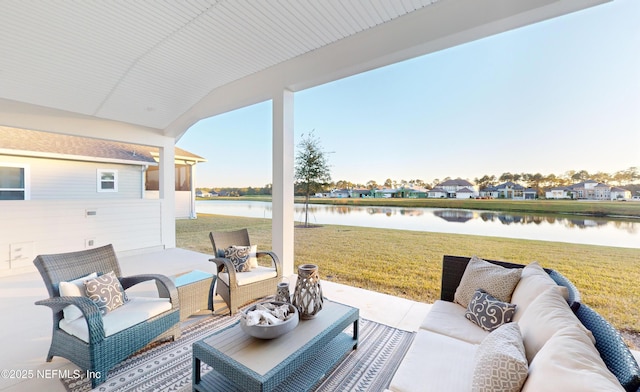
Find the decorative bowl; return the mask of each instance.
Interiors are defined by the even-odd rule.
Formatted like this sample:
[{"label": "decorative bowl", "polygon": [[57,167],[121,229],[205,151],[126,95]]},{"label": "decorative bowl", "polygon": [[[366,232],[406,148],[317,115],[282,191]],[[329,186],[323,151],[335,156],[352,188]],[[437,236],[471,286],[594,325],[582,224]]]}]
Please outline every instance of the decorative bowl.
[{"label": "decorative bowl", "polygon": [[246,314],[256,309],[257,305],[254,305],[243,311],[240,321],[240,325],[242,330],[249,335],[261,339],[273,339],[283,335],[291,331],[298,325],[299,317],[296,307],[288,303],[275,301],[267,301],[259,304],[269,303],[278,306],[286,304],[289,305],[289,316],[283,323],[274,325],[246,325]]}]

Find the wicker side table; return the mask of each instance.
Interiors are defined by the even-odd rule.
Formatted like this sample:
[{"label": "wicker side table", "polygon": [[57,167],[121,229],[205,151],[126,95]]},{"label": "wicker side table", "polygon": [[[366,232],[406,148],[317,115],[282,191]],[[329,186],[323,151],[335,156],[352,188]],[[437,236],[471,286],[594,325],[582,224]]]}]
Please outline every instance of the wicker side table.
[{"label": "wicker side table", "polygon": [[206,309],[213,311],[213,298],[216,276],[212,274],[198,270],[194,270],[169,277],[174,281],[178,292],[180,304],[180,322],[186,319],[191,315],[201,310]]}]

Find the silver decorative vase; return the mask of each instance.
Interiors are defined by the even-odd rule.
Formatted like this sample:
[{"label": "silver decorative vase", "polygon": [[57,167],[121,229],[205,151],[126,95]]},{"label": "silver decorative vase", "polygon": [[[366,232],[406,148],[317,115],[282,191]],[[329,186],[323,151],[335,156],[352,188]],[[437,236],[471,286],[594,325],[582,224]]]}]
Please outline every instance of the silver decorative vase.
[{"label": "silver decorative vase", "polygon": [[275,301],[289,303],[291,303],[291,300],[289,288],[289,283],[287,282],[281,282],[277,284],[277,290],[276,292]]},{"label": "silver decorative vase", "polygon": [[317,265],[309,264],[304,264],[298,267],[298,276],[293,296],[292,303],[298,310],[301,319],[312,319],[322,309],[323,303],[323,299]]}]

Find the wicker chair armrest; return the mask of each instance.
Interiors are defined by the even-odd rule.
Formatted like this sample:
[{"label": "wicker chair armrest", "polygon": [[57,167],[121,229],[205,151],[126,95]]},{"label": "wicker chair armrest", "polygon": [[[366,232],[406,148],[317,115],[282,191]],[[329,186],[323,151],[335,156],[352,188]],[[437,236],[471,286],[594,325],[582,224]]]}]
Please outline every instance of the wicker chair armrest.
[{"label": "wicker chair armrest", "polygon": [[51,308],[54,313],[62,311],[66,306],[73,305],[77,306],[82,313],[87,323],[88,327],[90,343],[92,344],[101,342],[105,337],[102,315],[97,305],[90,299],[86,297],[74,296],[64,296],[45,299],[35,302],[36,305],[42,305]]},{"label": "wicker chair armrest", "polygon": [[282,270],[282,265],[279,259],[275,253],[271,251],[259,251],[255,253],[257,257],[264,257],[266,256],[271,257],[273,266],[275,267],[277,275],[278,274],[280,274]]},{"label": "wicker chair armrest", "polygon": [[158,274],[141,274],[125,277],[119,277],[120,281],[124,289],[127,289],[139,283],[147,281],[153,280],[161,284],[157,284],[158,290],[158,294],[160,298],[169,298],[174,307],[178,304],[178,293],[174,283],[171,279],[164,275]]},{"label": "wicker chair armrest", "polygon": [[218,273],[222,272],[225,267],[229,276],[229,286],[237,286],[236,273],[235,267],[230,259],[226,258],[213,258],[208,260],[216,264]]}]

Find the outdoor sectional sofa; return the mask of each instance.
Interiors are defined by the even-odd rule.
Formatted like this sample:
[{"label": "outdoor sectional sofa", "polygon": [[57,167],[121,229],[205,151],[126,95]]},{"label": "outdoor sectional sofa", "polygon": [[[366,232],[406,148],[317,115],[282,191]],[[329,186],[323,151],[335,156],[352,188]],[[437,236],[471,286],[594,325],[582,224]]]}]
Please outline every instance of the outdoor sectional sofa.
[{"label": "outdoor sectional sofa", "polygon": [[[536,263],[523,265],[458,256],[444,256],[441,295],[441,300],[436,301],[418,331],[413,343],[395,374],[388,389],[394,392],[423,391],[564,391],[640,391],[640,367],[617,331],[595,311],[580,302],[579,292],[571,282],[556,271],[542,268]],[[502,310],[495,313],[486,310],[497,306]]]}]

